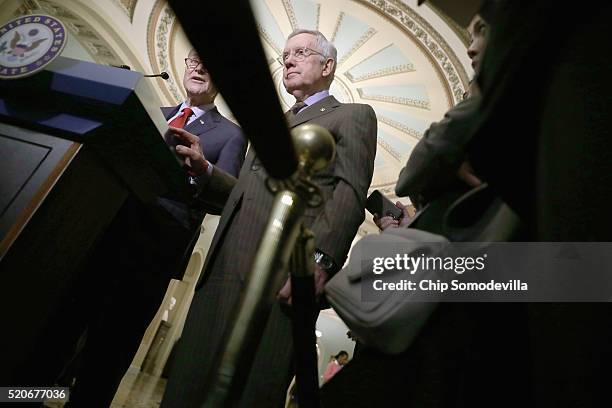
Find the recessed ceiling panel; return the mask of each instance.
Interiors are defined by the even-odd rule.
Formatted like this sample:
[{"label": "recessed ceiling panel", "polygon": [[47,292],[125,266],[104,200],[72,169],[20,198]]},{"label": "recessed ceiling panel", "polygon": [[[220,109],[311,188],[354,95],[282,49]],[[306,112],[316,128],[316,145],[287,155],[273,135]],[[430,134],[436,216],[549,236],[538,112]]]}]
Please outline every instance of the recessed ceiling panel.
[{"label": "recessed ceiling panel", "polygon": [[429,127],[430,122],[408,115],[405,113],[379,107],[376,107],[375,110],[379,121],[393,127],[410,135],[417,139],[420,139],[425,131]]},{"label": "recessed ceiling panel", "polygon": [[283,0],[283,4],[285,8],[293,29],[303,29],[318,30],[319,24],[320,3],[308,0]]},{"label": "recessed ceiling panel", "polygon": [[416,85],[391,85],[371,86],[356,89],[363,99],[380,101],[416,107],[426,109],[430,108],[429,100],[427,95],[427,91],[425,85],[418,84]]},{"label": "recessed ceiling panel", "polygon": [[264,1],[253,1],[252,3],[255,15],[259,25],[261,35],[266,42],[279,54],[280,54],[283,48],[286,37],[281,30],[275,18],[270,11],[267,5]]},{"label": "recessed ceiling panel", "polygon": [[338,17],[337,24],[331,39],[338,51],[338,63],[342,64],[362,45],[376,33],[376,30],[361,20],[345,12],[341,12]]},{"label": "recessed ceiling panel", "polygon": [[368,79],[405,72],[410,72],[415,70],[414,66],[412,63],[395,44],[391,44],[365,59],[344,73],[351,82],[357,82]]}]

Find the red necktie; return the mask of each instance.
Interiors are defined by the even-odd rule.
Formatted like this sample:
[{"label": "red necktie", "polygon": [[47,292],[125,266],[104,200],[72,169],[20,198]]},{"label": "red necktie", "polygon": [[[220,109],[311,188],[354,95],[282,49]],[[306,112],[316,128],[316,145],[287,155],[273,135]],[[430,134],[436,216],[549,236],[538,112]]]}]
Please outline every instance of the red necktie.
[{"label": "red necktie", "polygon": [[187,120],[193,113],[192,109],[188,107],[186,107],[181,111],[181,115],[178,116],[173,119],[168,125],[172,127],[180,128],[184,128],[185,124],[186,124]]}]

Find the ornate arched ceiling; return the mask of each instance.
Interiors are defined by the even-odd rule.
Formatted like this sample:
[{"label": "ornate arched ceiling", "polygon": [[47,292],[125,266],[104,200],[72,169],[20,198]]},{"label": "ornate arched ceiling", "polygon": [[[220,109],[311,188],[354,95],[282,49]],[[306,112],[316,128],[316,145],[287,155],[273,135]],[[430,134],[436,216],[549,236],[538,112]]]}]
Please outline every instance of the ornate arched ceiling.
[{"label": "ornate arched ceiling", "polygon": [[391,194],[400,169],[405,163],[413,147],[432,121],[439,120],[446,111],[462,97],[467,81],[466,71],[446,42],[430,24],[404,3],[378,0],[338,0],[334,1],[300,0],[258,0],[252,2],[255,7],[268,60],[283,105],[287,108],[294,103],[293,97],[286,93],[282,85],[282,65],[275,60],[282,50],[287,35],[295,28],[318,29],[334,42],[338,50],[338,65],[331,91],[340,101],[372,104],[378,116],[378,149],[375,174],[372,186]]},{"label": "ornate arched ceiling", "polygon": [[[470,70],[463,35],[457,35],[457,28],[426,5],[417,7],[415,0],[250,0],[256,12],[262,41],[282,105],[286,108],[293,104],[293,98],[284,91],[281,80],[282,67],[276,60],[283,47],[286,36],[296,28],[318,29],[334,42],[338,50],[338,65],[331,91],[342,102],[368,103],[375,109],[378,119],[378,148],[372,189],[378,188],[393,200],[393,188],[400,170],[405,163],[411,151],[431,122],[439,120],[445,112],[460,99],[467,85]],[[191,46],[175,17],[165,0],[98,0],[94,2],[83,0],[0,0],[0,18],[5,21],[17,15],[35,12],[43,12],[60,18],[67,26],[76,44],[65,52],[70,56],[107,64],[126,64],[137,70],[148,73],[168,71],[170,80],[153,79],[160,105],[172,105],[185,98],[182,87],[183,59]],[[364,234],[375,228],[369,217],[359,233]],[[222,99],[217,101],[223,113],[232,117]],[[226,29],[231,30],[233,25],[229,21]],[[201,11],[204,21],[206,16],[204,7]]]}]

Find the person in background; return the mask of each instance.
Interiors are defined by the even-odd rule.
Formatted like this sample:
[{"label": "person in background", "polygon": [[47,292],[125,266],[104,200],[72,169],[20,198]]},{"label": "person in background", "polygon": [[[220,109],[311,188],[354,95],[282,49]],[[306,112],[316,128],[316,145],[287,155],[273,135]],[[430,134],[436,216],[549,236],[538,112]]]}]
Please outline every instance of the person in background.
[{"label": "person in background", "polygon": [[337,355],[333,356],[326,369],[323,375],[324,382],[327,382],[335,375],[348,363],[349,359],[348,351],[341,350]]}]

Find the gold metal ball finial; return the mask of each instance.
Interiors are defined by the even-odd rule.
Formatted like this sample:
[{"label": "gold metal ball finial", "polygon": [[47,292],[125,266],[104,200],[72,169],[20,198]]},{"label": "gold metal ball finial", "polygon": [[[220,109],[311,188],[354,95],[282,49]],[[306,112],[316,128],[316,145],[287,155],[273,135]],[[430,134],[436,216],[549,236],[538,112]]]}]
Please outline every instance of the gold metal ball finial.
[{"label": "gold metal ball finial", "polygon": [[326,167],[335,158],[335,142],[333,137],[327,129],[319,125],[310,123],[301,125],[293,129],[291,133],[297,155],[300,171],[309,176]]}]

